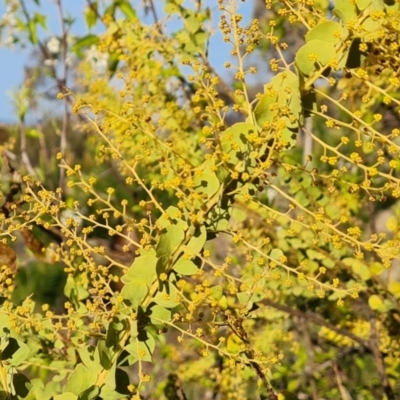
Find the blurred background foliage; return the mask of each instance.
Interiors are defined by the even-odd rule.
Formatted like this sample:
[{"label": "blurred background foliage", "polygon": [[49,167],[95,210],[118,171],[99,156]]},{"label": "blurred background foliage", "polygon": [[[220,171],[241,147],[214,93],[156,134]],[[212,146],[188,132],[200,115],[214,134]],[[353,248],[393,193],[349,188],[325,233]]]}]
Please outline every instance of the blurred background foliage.
[{"label": "blurred background foliage", "polygon": [[[37,341],[25,324],[15,337],[34,349],[22,368],[34,384],[24,398],[48,399],[67,391],[77,398],[137,398],[139,388],[142,398],[189,399],[395,399],[399,397],[400,350],[399,215],[399,59],[399,4],[376,0],[295,2],[255,1],[245,4],[253,18],[239,34],[225,25],[219,15],[230,15],[240,25],[242,8],[229,0],[208,4],[173,1],[82,1],[89,34],[71,38],[68,33],[75,20],[65,12],[62,0],[54,1],[60,15],[61,36],[37,34],[46,24],[41,1],[36,0],[38,13],[30,14],[25,1],[5,1],[8,7],[2,21],[2,45],[33,46],[32,56],[15,99],[17,123],[1,127],[1,209],[4,244],[1,253],[3,296],[15,307],[33,307],[23,316],[43,322]],[[92,351],[111,328],[91,329],[93,321],[124,315],[117,296],[138,300],[124,290],[133,261],[151,256],[161,247],[165,213],[174,228],[186,223],[206,243],[197,248],[192,263],[169,272],[169,282],[184,298],[174,307],[164,298],[156,301],[168,311],[163,323],[147,323],[143,364],[137,362],[137,350],[125,350],[135,359],[120,380],[126,388],[83,394],[66,379],[83,362],[82,345]],[[217,26],[234,50],[223,76],[212,66],[208,52]],[[334,42],[335,55],[345,53],[348,63],[327,65],[323,50],[301,60],[298,52],[314,38]],[[278,97],[299,89],[299,115],[291,122],[286,109],[274,112],[266,93],[274,89]],[[243,150],[252,140],[234,139],[242,122],[257,124],[264,143],[254,141],[254,155]],[[67,316],[79,326],[61,334],[53,315]],[[228,146],[244,146],[235,166],[224,155]],[[272,79],[283,71],[297,72],[293,86]],[[309,32],[328,21],[340,24],[342,36],[328,30]],[[222,186],[225,190],[213,213],[207,209]],[[34,201],[24,201],[24,188],[32,187]],[[206,192],[205,201],[193,183],[197,177]],[[140,272],[146,275],[151,266],[142,262]],[[297,103],[294,97],[286,105],[292,112]],[[5,392],[12,393],[13,384],[2,384]],[[284,120],[284,130],[274,123]],[[170,25],[175,18],[181,25]]]}]

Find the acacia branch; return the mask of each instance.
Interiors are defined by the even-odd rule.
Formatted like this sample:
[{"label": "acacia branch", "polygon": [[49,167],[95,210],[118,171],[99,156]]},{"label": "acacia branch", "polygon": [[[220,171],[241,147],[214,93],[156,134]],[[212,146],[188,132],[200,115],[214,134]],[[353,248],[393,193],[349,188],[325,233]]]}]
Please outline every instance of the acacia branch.
[{"label": "acacia branch", "polygon": [[278,303],[268,299],[265,299],[261,302],[266,305],[296,317],[301,318],[314,323],[318,325],[323,326],[341,335],[349,338],[360,345],[362,347],[370,350],[369,343],[367,340],[365,340],[351,332],[346,330],[347,329],[340,328],[327,321],[323,318],[317,314],[309,311],[304,312],[297,310],[285,305]]}]

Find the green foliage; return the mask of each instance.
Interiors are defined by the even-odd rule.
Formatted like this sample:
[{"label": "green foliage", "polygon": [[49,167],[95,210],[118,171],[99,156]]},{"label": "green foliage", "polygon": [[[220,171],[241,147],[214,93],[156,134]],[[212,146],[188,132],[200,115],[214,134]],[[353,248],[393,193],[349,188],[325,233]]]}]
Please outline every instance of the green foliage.
[{"label": "green foliage", "polygon": [[[181,24],[176,30],[159,20],[147,25],[148,18],[134,2],[116,0],[107,2],[88,1],[83,15],[89,30],[103,26],[102,35],[89,34],[69,40],[68,31],[75,21],[70,16],[62,18],[62,39],[49,37],[43,42],[37,28],[47,29],[45,14],[28,12],[24,2],[11,3],[7,13],[19,22],[16,26],[4,17],[0,29],[14,41],[38,47],[46,69],[33,71],[15,97],[18,126],[7,131],[1,141],[0,224],[1,305],[0,310],[0,385],[7,399],[73,399],[206,398],[269,399],[326,398],[395,399],[400,370],[399,199],[399,153],[399,3],[336,0],[332,11],[327,2],[267,1],[270,25],[262,27],[256,18],[246,27],[235,0],[219,1],[216,16],[200,4],[191,8],[181,1],[164,1],[165,23],[177,17]],[[36,107],[39,84],[50,79],[57,87],[64,114],[52,124],[27,126],[28,110]],[[233,57],[224,67],[234,69],[231,83],[218,75],[207,56],[213,18],[219,18],[219,29]],[[254,53],[268,49],[270,70],[255,67]],[[71,54],[79,57],[72,77],[65,73]],[[295,29],[302,39],[289,46],[285,41]],[[143,3],[156,19],[157,12],[152,1]],[[64,75],[54,66],[60,61]],[[248,77],[255,74],[259,86]]]}]

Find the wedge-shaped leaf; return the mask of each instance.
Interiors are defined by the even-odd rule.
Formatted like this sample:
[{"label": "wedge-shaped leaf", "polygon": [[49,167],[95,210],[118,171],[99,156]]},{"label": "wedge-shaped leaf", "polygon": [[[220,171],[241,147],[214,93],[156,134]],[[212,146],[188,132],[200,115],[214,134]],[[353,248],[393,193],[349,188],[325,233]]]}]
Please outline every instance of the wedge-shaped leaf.
[{"label": "wedge-shaped leaf", "polygon": [[297,140],[298,128],[291,128],[287,127],[280,131],[281,137],[280,135],[280,140],[286,144],[286,148],[291,148],[296,144]]},{"label": "wedge-shaped leaf", "polygon": [[196,274],[198,270],[198,266],[192,261],[190,260],[186,260],[182,258],[180,258],[174,266],[173,269],[178,273],[182,275],[186,275],[188,276]]},{"label": "wedge-shaped leaf", "polygon": [[110,370],[112,367],[112,358],[114,353],[114,349],[111,347],[106,346],[106,340],[102,339],[98,341],[96,351],[98,352],[101,365],[106,370]]},{"label": "wedge-shaped leaf", "polygon": [[68,393],[64,393],[59,395],[55,395],[54,398],[54,400],[78,400],[78,396],[73,393],[69,392]]},{"label": "wedge-shaped leaf", "polygon": [[85,8],[84,14],[85,20],[88,30],[90,30],[95,24],[96,26],[97,18],[97,3],[93,3],[91,4]]},{"label": "wedge-shaped leaf", "polygon": [[356,9],[354,3],[348,0],[336,0],[335,3],[335,7],[333,10],[333,14],[342,20],[343,24],[345,24],[350,20],[356,17],[357,16]]},{"label": "wedge-shaped leaf", "polygon": [[302,113],[302,108],[300,92],[300,85],[298,76],[294,73],[290,71],[286,71],[276,75],[269,84],[264,85],[264,93],[257,105],[254,111],[257,123],[262,128],[264,124],[269,123],[276,122],[276,114],[280,112],[279,108],[289,108],[290,114],[285,119],[285,126],[289,128],[294,128],[298,127],[300,117]]},{"label": "wedge-shaped leaf", "polygon": [[371,278],[372,274],[367,265],[360,260],[355,258],[345,258],[342,260],[345,265],[350,267],[353,271],[356,274],[365,282]]},{"label": "wedge-shaped leaf", "polygon": [[113,363],[110,369],[108,370],[104,380],[104,383],[108,386],[113,389],[115,389],[116,385],[115,379],[116,367],[116,363]]},{"label": "wedge-shaped leaf", "polygon": [[283,250],[281,250],[277,248],[274,249],[273,248],[270,254],[270,256],[273,260],[277,260],[284,255],[282,251]]},{"label": "wedge-shaped leaf", "polygon": [[240,338],[240,337],[233,333],[232,333],[228,336],[227,343],[227,350],[232,354],[237,354],[243,351],[244,351],[243,342]]},{"label": "wedge-shaped leaf", "polygon": [[172,15],[175,14],[179,14],[179,8],[176,4],[172,3],[167,3],[164,8],[165,15],[166,14]]},{"label": "wedge-shaped leaf", "polygon": [[166,213],[157,220],[157,225],[162,226],[160,227],[165,228],[168,226],[172,225],[176,225],[180,227],[181,229],[185,231],[187,229],[188,225],[185,221],[181,219],[181,215],[182,213],[178,208],[174,206],[171,206],[166,209]]},{"label": "wedge-shaped leaf", "polygon": [[[115,389],[110,387],[109,385],[105,384],[101,389],[100,395],[102,399],[113,400],[119,400],[128,398],[131,396],[127,396],[130,394],[127,389],[129,385],[129,378],[126,373],[127,372],[117,369],[115,378],[117,385]],[[121,382],[120,387],[118,382]]]},{"label": "wedge-shaped leaf", "polygon": [[211,288],[211,298],[216,301],[218,301],[222,298],[223,292],[222,286],[218,285]]},{"label": "wedge-shaped leaf", "polygon": [[295,394],[288,391],[283,391],[279,393],[277,399],[280,400],[298,400],[298,398]]},{"label": "wedge-shaped leaf", "polygon": [[161,290],[159,290],[154,298],[155,303],[163,307],[168,308],[173,308],[177,306],[181,303],[181,298],[179,293],[174,285],[170,282],[164,282]]},{"label": "wedge-shaped leaf", "polygon": [[218,178],[216,174],[212,171],[207,170],[194,178],[194,189],[197,193],[206,195],[209,200],[213,195],[217,193],[220,187],[220,183]]},{"label": "wedge-shaped leaf", "polygon": [[100,388],[97,386],[93,385],[91,386],[80,394],[79,396],[79,400],[92,400],[97,399],[99,394],[100,394]]},{"label": "wedge-shaped leaf", "polygon": [[127,303],[130,307],[137,308],[148,294],[148,286],[143,280],[135,279],[132,280],[124,286],[121,292],[122,297]]},{"label": "wedge-shaped leaf", "polygon": [[153,281],[155,280],[157,275],[156,270],[158,259],[155,255],[144,255],[135,259],[128,271],[120,280],[124,283],[128,283],[134,280],[139,280],[145,283],[150,286]]},{"label": "wedge-shaped leaf", "polygon": [[170,310],[163,307],[154,303],[146,310],[146,314],[150,319],[151,323],[155,325],[162,325],[164,321],[170,321],[171,319],[171,312]]},{"label": "wedge-shaped leaf", "polygon": [[365,9],[371,5],[372,1],[373,0],[357,0],[356,3],[357,9],[361,11]]},{"label": "wedge-shaped leaf", "polygon": [[237,297],[239,301],[240,304],[245,305],[248,310],[252,309],[254,306],[254,304],[260,301],[265,298],[265,291],[256,292],[252,292],[251,290],[249,291],[243,292],[239,292],[237,293]]},{"label": "wedge-shaped leaf", "polygon": [[19,365],[28,358],[30,351],[29,347],[23,342],[17,340],[13,338],[8,338],[8,343],[6,347],[1,352],[1,360],[7,360],[9,365],[15,367]]},{"label": "wedge-shaped leaf", "polygon": [[133,358],[133,360],[138,360],[150,362],[152,361],[152,355],[154,351],[155,347],[155,341],[152,335],[148,334],[145,341],[142,341],[137,338],[136,339],[132,339],[125,349]]},{"label": "wedge-shaped leaf", "polygon": [[189,242],[186,246],[186,248],[189,253],[189,254],[194,255],[198,254],[203,248],[205,244],[207,238],[207,234],[206,229],[204,225],[200,226],[202,227],[197,228]]},{"label": "wedge-shaped leaf", "polygon": [[200,21],[199,21],[196,13],[192,12],[186,16],[183,21],[188,32],[194,34],[200,29],[201,25]]},{"label": "wedge-shaped leaf", "polygon": [[335,45],[336,44],[345,38],[344,35],[344,28],[340,23],[332,21],[328,21],[321,23],[316,26],[309,31],[306,36],[306,41],[308,42],[315,39],[331,43]]},{"label": "wedge-shaped leaf", "polygon": [[184,232],[181,227],[175,225],[171,225],[164,229],[166,230],[161,234],[161,236],[156,249],[158,257],[168,257],[172,255],[182,243],[184,239]]},{"label": "wedge-shaped leaf", "polygon": [[122,338],[126,335],[126,333],[130,331],[130,327],[129,318],[122,316],[114,316],[107,329],[106,342],[106,347],[120,347]]},{"label": "wedge-shaped leaf", "polygon": [[257,105],[254,110],[254,114],[258,125],[261,127],[272,120],[276,113],[273,106],[271,106],[277,102],[277,92],[273,91],[269,92],[263,94]]},{"label": "wedge-shaped leaf", "polygon": [[98,35],[91,34],[83,37],[82,37],[76,41],[72,47],[72,51],[76,53],[80,56],[84,56],[84,49],[85,49],[93,45],[97,45],[98,44],[100,40]]},{"label": "wedge-shaped leaf", "polygon": [[388,285],[388,289],[396,298],[400,298],[400,282],[394,281],[390,281]]},{"label": "wedge-shaped leaf", "polygon": [[91,371],[86,367],[82,364],[78,364],[73,372],[70,376],[67,383],[66,387],[66,391],[70,392],[76,395],[80,394],[90,387],[96,383],[97,379],[97,375],[95,372]]},{"label": "wedge-shaped leaf", "polygon": [[381,298],[377,295],[371,295],[368,300],[368,303],[372,310],[377,310],[383,306],[383,302]]},{"label": "wedge-shaped leaf", "polygon": [[90,370],[96,373],[97,374],[101,372],[102,368],[101,364],[100,363],[100,359],[97,351],[94,350],[96,350],[93,346],[89,346],[87,347],[83,347],[78,350],[78,353],[81,360],[84,365]]},{"label": "wedge-shaped leaf", "polygon": [[330,61],[334,60],[336,57],[336,52],[333,44],[320,40],[315,39],[309,41],[298,50],[295,60],[298,70],[305,75],[310,75],[321,68],[323,68],[328,65]]},{"label": "wedge-shaped leaf", "polygon": [[236,165],[239,161],[243,159],[245,155],[249,150],[249,143],[248,141],[249,135],[258,132],[255,126],[251,124],[247,123],[237,123],[225,130],[221,137],[221,145],[222,149],[225,153],[230,155],[230,159],[227,163],[231,165]]},{"label": "wedge-shaped leaf", "polygon": [[314,91],[310,91],[302,95],[301,99],[304,118],[311,116],[313,111],[317,111],[317,106],[316,95]]},{"label": "wedge-shaped leaf", "polygon": [[131,21],[137,20],[137,16],[136,12],[128,0],[121,0],[119,3],[119,7],[122,13]]},{"label": "wedge-shaped leaf", "polygon": [[86,288],[83,287],[77,284],[73,277],[68,276],[66,284],[64,288],[64,293],[70,300],[75,301],[80,301],[86,299],[89,295],[89,293]]}]

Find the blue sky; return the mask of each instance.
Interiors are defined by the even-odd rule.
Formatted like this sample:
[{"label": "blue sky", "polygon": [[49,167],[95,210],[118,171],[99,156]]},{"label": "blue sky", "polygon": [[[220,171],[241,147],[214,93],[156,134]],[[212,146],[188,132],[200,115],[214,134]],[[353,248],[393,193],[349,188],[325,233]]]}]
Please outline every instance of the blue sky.
[{"label": "blue sky", "polygon": [[[9,92],[17,89],[23,78],[23,71],[24,65],[29,64],[29,58],[31,54],[31,48],[21,49],[18,47],[12,50],[0,46],[0,123],[10,123],[16,120],[14,108]],[[64,0],[63,2],[65,13],[76,17],[76,21],[72,28],[71,33],[77,35],[83,35],[88,32],[86,26],[83,16],[86,0]],[[229,57],[229,46],[225,45],[220,39],[219,33],[211,40],[209,53],[211,62],[220,73],[225,74],[223,64]],[[56,6],[52,0],[41,0],[40,12],[48,16],[47,21],[49,32],[42,31],[39,37],[44,38],[54,35],[60,35],[59,21]],[[248,19],[251,13],[253,0],[241,4],[241,11]],[[205,3],[215,10],[217,1],[215,0],[206,0]],[[35,6],[33,0],[24,0],[28,7],[33,11]],[[4,0],[0,0],[0,17],[5,11]],[[162,6],[165,1],[155,0],[155,4],[160,5],[159,15],[162,15]],[[218,20],[214,20],[212,26],[217,27]],[[138,2],[133,0],[133,4]],[[217,15],[215,11],[213,14]]]}]

